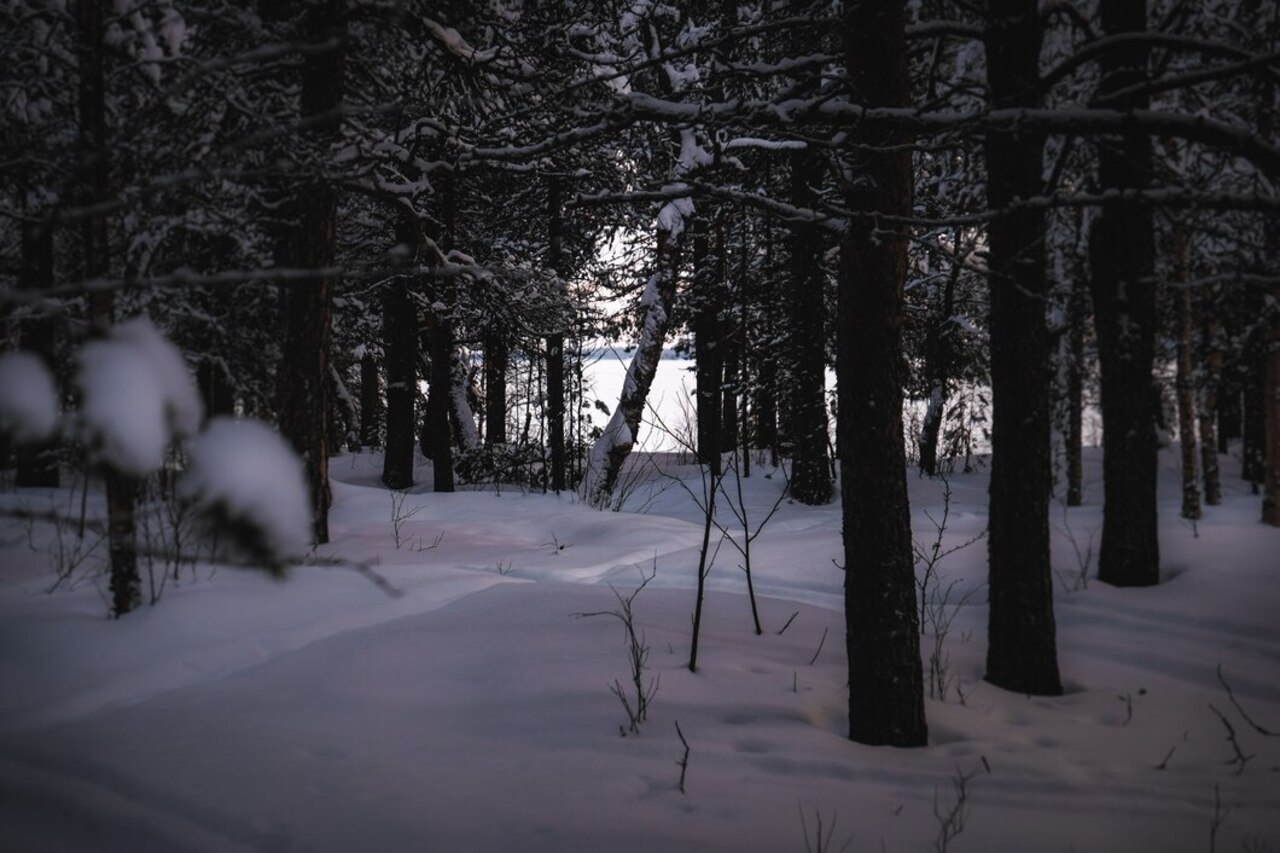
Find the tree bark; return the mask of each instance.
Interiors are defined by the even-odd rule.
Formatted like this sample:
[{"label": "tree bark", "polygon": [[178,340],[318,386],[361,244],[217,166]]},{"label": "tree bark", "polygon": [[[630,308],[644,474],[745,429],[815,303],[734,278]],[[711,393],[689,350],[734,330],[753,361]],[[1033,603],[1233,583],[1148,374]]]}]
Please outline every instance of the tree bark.
[{"label": "tree bark", "polygon": [[1220,455],[1227,455],[1230,451],[1230,441],[1242,439],[1242,418],[1241,389],[1236,378],[1228,374],[1224,375],[1218,387],[1217,402],[1217,419],[1218,451]]},{"label": "tree bark", "polygon": [[1265,329],[1248,346],[1246,353],[1246,369],[1244,374],[1242,456],[1242,478],[1250,484],[1254,494],[1258,494],[1266,476],[1266,446],[1265,405],[1264,400],[1267,362]]},{"label": "tree bark", "polygon": [[[567,487],[567,458],[565,428],[566,396],[564,366],[564,333],[558,332],[547,337],[547,409],[551,464],[551,488],[558,493]],[[561,295],[565,295],[563,279],[567,271],[564,256],[564,217],[562,179],[554,174],[548,180],[548,241],[549,265],[560,280]]]},{"label": "tree bark", "polygon": [[502,330],[492,329],[487,336],[484,345],[485,395],[484,405],[485,413],[485,445],[505,444],[507,440],[507,396],[506,377],[509,361],[508,343]]},{"label": "tree bark", "polygon": [[752,386],[752,447],[771,450],[773,464],[777,464],[779,444],[777,406],[777,361],[775,353],[777,333],[776,316],[772,308],[777,302],[776,285],[772,274],[773,244],[771,224],[766,219],[760,226],[765,230],[763,272],[759,281],[757,301],[766,308],[762,311],[755,328],[751,353],[758,360],[754,369],[754,382]]},{"label": "tree bark", "polygon": [[1205,371],[1199,418],[1201,461],[1205,505],[1214,506],[1221,504],[1218,425],[1220,392],[1223,368],[1223,356],[1220,340],[1221,332],[1220,323],[1212,314],[1214,310],[1213,300],[1211,296],[1205,300],[1204,310],[1212,317],[1203,326],[1203,347],[1206,352]]},{"label": "tree bark", "polygon": [[930,392],[918,442],[919,464],[921,471],[930,477],[936,476],[938,469],[938,446],[948,393],[951,354],[950,339],[952,333],[954,309],[954,293],[962,265],[956,261],[951,267],[940,303],[935,299],[936,308],[930,312],[924,353]]},{"label": "tree bark", "polygon": [[[1099,556],[1099,580],[1118,586],[1151,586],[1159,582],[1156,491],[1157,452],[1156,429],[1158,395],[1153,392],[1152,373],[1156,327],[1152,210],[1141,201],[1119,200],[1104,202],[1092,229],[1090,243],[1091,281],[1100,359],[1103,426],[1104,517]],[[1146,134],[1132,133],[1099,142],[1099,179],[1103,191],[1145,188],[1151,173],[1151,148]],[[1141,45],[1118,47],[1102,55],[1099,95],[1106,95],[1147,81],[1147,49]],[[1146,30],[1146,0],[1100,0],[1102,29],[1109,37]],[[1116,103],[1120,109],[1146,109],[1147,95],[1133,94]]]},{"label": "tree bark", "polygon": [[[90,211],[82,219],[82,245],[85,279],[92,280],[105,277],[109,271],[109,251],[107,223],[100,206],[109,199],[108,151],[106,145],[106,123],[104,49],[104,10],[99,0],[80,0],[77,6],[77,33],[79,53],[79,109],[81,200]],[[113,616],[119,618],[141,605],[141,586],[138,572],[135,511],[138,487],[137,478],[108,469],[103,472],[107,504],[110,575],[109,582]],[[93,333],[104,335],[114,320],[114,300],[111,291],[95,290],[90,293],[90,320]]]},{"label": "tree bark", "polygon": [[[1017,693],[1055,696],[1062,693],[1057,661],[1048,515],[1053,482],[1051,464],[1050,343],[1046,322],[1045,222],[1042,211],[997,215],[988,227],[992,396],[992,449],[989,521],[989,619],[986,681]],[[1037,75],[1041,36],[1036,0],[989,0],[990,22],[986,37],[989,86],[993,108],[1036,107],[1039,101]],[[989,207],[999,213],[1015,200],[1036,196],[1042,183],[1043,137],[1036,133],[989,134],[986,143]]]},{"label": "tree bark", "polygon": [[[1068,350],[1067,377],[1068,417],[1066,443],[1067,507],[1075,507],[1083,504],[1083,428],[1086,324],[1088,319],[1087,284],[1081,262],[1074,263],[1068,310],[1069,326],[1067,341]],[[1083,235],[1083,211],[1076,211],[1077,247]]]},{"label": "tree bark", "polygon": [[711,256],[711,223],[707,217],[699,217],[694,224],[693,250],[694,288],[692,299],[696,306],[693,326],[695,349],[696,387],[696,449],[699,462],[708,466],[712,475],[719,475],[721,468],[722,435],[722,390],[724,375],[724,345],[725,341],[723,283],[717,272],[718,261]]},{"label": "tree bark", "polygon": [[[1265,449],[1264,492],[1262,507],[1262,522],[1280,528],[1280,313],[1273,310],[1269,332],[1269,350],[1266,357],[1266,369],[1263,399],[1265,422]],[[1272,292],[1274,305],[1280,305],[1280,287],[1275,287]],[[1273,250],[1280,250],[1275,244],[1280,241],[1273,228],[1270,239]],[[1280,257],[1280,251],[1273,251],[1271,257]]]},{"label": "tree bark", "polygon": [[[413,485],[417,389],[418,343],[419,333],[417,307],[410,291],[410,276],[401,276],[392,280],[383,292],[383,316],[384,362],[386,373],[386,413],[385,420],[386,440],[382,481],[389,489],[406,489]],[[406,217],[400,223],[397,237],[400,242],[412,248],[414,257],[421,255],[420,223]]]},{"label": "tree bark", "polygon": [[[792,470],[789,483],[790,494],[801,503],[817,506],[831,501],[833,488],[828,453],[829,443],[825,389],[825,292],[821,262],[823,249],[820,232],[812,223],[798,221],[790,223],[788,244],[790,265],[787,287],[788,335],[782,354],[787,358],[783,374],[788,376],[789,428],[792,453]],[[791,198],[796,207],[815,208],[817,192],[812,187],[822,180],[822,164],[815,152],[807,149],[790,154]]]},{"label": "tree bark", "polygon": [[1200,491],[1198,486],[1195,393],[1193,370],[1193,342],[1194,316],[1191,292],[1185,285],[1189,278],[1189,231],[1183,222],[1174,222],[1172,234],[1172,256],[1175,284],[1184,285],[1175,291],[1177,303],[1177,330],[1176,383],[1182,490],[1181,517],[1195,521],[1201,517]]},{"label": "tree bark", "polygon": [[[927,743],[915,584],[902,419],[901,334],[907,241],[906,228],[854,217],[843,234],[838,295],[838,419],[845,571],[846,642],[849,671],[849,735],[852,740],[873,745],[922,746]],[[910,98],[905,41],[905,2],[854,3],[844,11],[843,44],[851,100],[871,106],[906,106]],[[861,135],[847,153],[855,180],[844,188],[849,210],[905,215],[912,209],[911,153],[891,146],[894,140],[878,133]]]},{"label": "tree bark", "polygon": [[[366,349],[361,358],[360,366],[361,374],[361,407],[360,420],[361,430],[360,437],[361,447],[372,448],[382,445],[379,435],[383,415],[378,368],[376,360],[372,352]],[[416,354],[413,365],[416,371]],[[416,388],[413,396],[416,400]]]},{"label": "tree bark", "polygon": [[[1264,454],[1262,522],[1280,528],[1280,284],[1271,289],[1270,324],[1265,334],[1264,379],[1262,404],[1264,411]],[[1277,113],[1280,109],[1280,89],[1272,81],[1262,85],[1258,126],[1262,139],[1275,139]],[[1266,256],[1274,262],[1280,255],[1280,230],[1273,221],[1266,232]],[[1274,50],[1277,40],[1276,21],[1273,14],[1269,34],[1270,47]]]},{"label": "tree bark", "polygon": [[[314,179],[299,188],[293,200],[296,222],[289,253],[295,267],[317,271],[314,275],[283,285],[285,306],[284,357],[279,376],[279,417],[281,431],[304,461],[310,496],[314,543],[323,544],[329,540],[328,515],[331,498],[328,476],[328,434],[333,275],[320,271],[332,266],[335,252],[337,203],[336,190],[322,179]],[[301,117],[313,120],[304,141],[321,159],[340,133],[340,117],[334,113],[343,98],[345,24],[342,20],[342,2],[327,0],[303,12],[303,33],[308,42],[326,47],[305,53],[302,61]]]},{"label": "tree bark", "polygon": [[657,370],[676,297],[677,277],[682,239],[687,229],[669,230],[660,226],[656,236],[655,269],[648,279],[641,301],[640,335],[632,360],[628,366],[619,403],[605,427],[590,449],[580,491],[589,505],[600,509],[608,506],[622,467],[635,444],[648,393]]}]

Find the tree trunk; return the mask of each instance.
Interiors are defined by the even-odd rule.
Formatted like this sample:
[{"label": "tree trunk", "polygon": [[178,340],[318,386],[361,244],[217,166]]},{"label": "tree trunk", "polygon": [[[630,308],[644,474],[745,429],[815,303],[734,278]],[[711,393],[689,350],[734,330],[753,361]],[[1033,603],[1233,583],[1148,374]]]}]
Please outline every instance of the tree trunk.
[{"label": "tree trunk", "polygon": [[1266,436],[1264,394],[1266,363],[1266,338],[1252,340],[1246,352],[1246,371],[1244,375],[1242,455],[1242,478],[1250,484],[1254,494],[1258,494],[1265,479],[1266,461]]},{"label": "tree trunk", "polygon": [[1183,222],[1174,222],[1172,237],[1172,255],[1175,283],[1184,285],[1176,290],[1178,333],[1177,338],[1176,383],[1182,490],[1181,517],[1195,521],[1201,517],[1200,493],[1198,487],[1195,396],[1193,369],[1193,336],[1194,322],[1191,292],[1185,285],[1189,278],[1189,231]]},{"label": "tree trunk", "polygon": [[[1051,465],[1050,342],[1045,317],[1047,288],[1044,213],[1035,210],[1000,214],[1016,199],[1034,197],[1042,184],[1043,137],[1033,133],[991,134],[986,143],[989,207],[998,213],[988,227],[992,398],[992,447],[989,523],[989,619],[986,681],[1022,694],[1057,695],[1062,693],[1057,660],[1048,514],[1053,482]],[[1036,0],[989,0],[991,23],[985,37],[992,108],[1033,108],[1038,105],[1037,73],[1041,36]]]},{"label": "tree trunk", "polygon": [[723,380],[720,404],[721,433],[721,448],[726,452],[738,446],[740,440],[739,403],[738,391],[741,382],[743,350],[741,343],[741,327],[733,330],[734,314],[727,311],[724,318],[725,330],[723,341]]},{"label": "tree trunk", "polygon": [[[721,467],[721,416],[725,333],[723,319],[724,303],[721,278],[717,274],[718,262],[711,257],[711,221],[704,216],[695,221],[693,244],[694,290],[691,301],[696,305],[693,326],[695,346],[696,387],[696,449],[699,463],[709,466],[712,475],[719,475]],[[678,429],[678,425],[668,425]]]},{"label": "tree trunk", "polygon": [[[1264,455],[1262,521],[1267,524],[1280,527],[1280,284],[1271,288],[1270,327],[1266,331],[1263,376]],[[1276,117],[1280,109],[1280,88],[1269,80],[1261,86],[1259,102],[1261,106],[1258,123],[1261,139],[1275,139]],[[1274,263],[1280,256],[1280,230],[1273,221],[1266,232],[1266,256]],[[1277,35],[1273,14],[1270,29],[1270,49],[1275,50]]]},{"label": "tree trunk", "polygon": [[[1090,262],[1102,384],[1104,513],[1099,559],[1099,579],[1116,586],[1146,586],[1159,582],[1156,491],[1157,452],[1156,427],[1158,394],[1153,393],[1152,371],[1156,328],[1152,210],[1141,201],[1116,200],[1103,203],[1090,235]],[[1099,146],[1099,179],[1103,191],[1145,188],[1151,173],[1150,142],[1143,131],[1103,140]],[[1101,55],[1099,93],[1106,95],[1147,81],[1147,51],[1144,45],[1116,47]],[[1146,0],[1101,0],[1100,11],[1103,31],[1109,36],[1146,31]],[[1146,109],[1148,100],[1145,94],[1131,94],[1115,105],[1121,109]]]},{"label": "tree trunk", "polygon": [[929,477],[936,476],[938,468],[937,450],[947,401],[951,352],[949,344],[952,332],[954,311],[954,293],[962,265],[957,261],[952,264],[940,303],[935,299],[936,310],[931,311],[925,345],[925,370],[929,380],[930,392],[918,442],[919,469]]},{"label": "tree trunk", "polygon": [[[846,641],[849,671],[849,737],[871,745],[922,746],[927,743],[905,455],[902,419],[901,334],[907,241],[906,228],[856,215],[863,210],[904,216],[912,210],[911,155],[883,134],[862,134],[846,153],[855,181],[845,186],[846,206],[853,214],[842,240],[838,308],[838,420],[845,572]],[[906,107],[910,98],[905,41],[905,2],[854,3],[844,11],[843,36],[850,100],[869,106]]]},{"label": "tree trunk", "polygon": [[[565,423],[566,397],[564,367],[564,334],[557,333],[547,337],[547,409],[551,464],[551,487],[557,493],[564,490],[567,484]],[[559,277],[562,297],[564,293],[563,281],[566,271],[563,249],[564,217],[561,177],[554,175],[548,179],[548,237],[549,265]]]},{"label": "tree trunk", "polygon": [[[452,383],[450,399],[450,414],[455,435],[461,448],[466,451],[473,451],[481,446],[481,440],[472,404],[473,397],[479,404],[479,397],[472,384],[469,369],[464,360],[462,350],[455,345],[449,354]],[[523,444],[529,441],[529,433],[532,417],[532,408],[526,418],[525,428],[520,440]],[[534,365],[531,361],[531,374]]]},{"label": "tree trunk", "polygon": [[755,301],[764,307],[755,323],[748,358],[756,360],[753,370],[754,382],[751,387],[752,433],[752,447],[771,450],[772,464],[777,464],[779,442],[777,408],[777,361],[775,356],[778,332],[774,307],[779,300],[773,272],[773,229],[767,217],[759,226],[763,231],[763,263],[756,287]]},{"label": "tree trunk", "polygon": [[[361,372],[361,411],[360,415],[361,433],[360,441],[363,448],[373,448],[382,445],[379,435],[383,412],[380,390],[379,373],[376,360],[372,352],[366,349],[361,358],[360,368]],[[415,398],[417,389],[411,389]],[[416,354],[413,365],[416,371]]]},{"label": "tree trunk", "polygon": [[[820,233],[812,223],[797,221],[790,224],[788,245],[790,268],[787,280],[787,343],[780,354],[786,358],[784,373],[788,378],[789,435],[792,451],[792,469],[789,485],[790,494],[799,502],[811,505],[825,504],[831,500],[833,487],[828,454],[829,443],[825,389],[825,292],[821,262],[823,249]],[[822,180],[822,165],[815,151],[807,149],[790,154],[791,200],[798,207],[811,208],[815,206],[817,194],[813,187]]]},{"label": "tree trunk", "polygon": [[507,440],[507,396],[506,377],[509,360],[509,353],[507,341],[501,330],[494,329],[490,331],[486,338],[484,348],[485,388],[485,445],[505,444]]},{"label": "tree trunk", "polygon": [[425,431],[433,466],[433,487],[436,492],[453,492],[455,488],[453,470],[452,431],[450,420],[452,389],[451,355],[453,347],[452,323],[447,313],[434,307],[427,311],[427,329],[430,352],[429,392],[425,416]]},{"label": "tree trunk", "polygon": [[[1218,424],[1220,392],[1223,368],[1223,355],[1220,342],[1221,330],[1219,321],[1214,317],[1203,325],[1203,347],[1207,354],[1205,358],[1205,372],[1199,417],[1201,461],[1205,505],[1216,506],[1221,503]],[[1204,300],[1204,309],[1211,317],[1215,309],[1211,295]]]},{"label": "tree trunk", "polygon": [[197,384],[207,418],[218,416],[233,416],[235,412],[236,397],[234,388],[228,376],[226,363],[220,357],[206,357],[198,365],[195,372]]},{"label": "tree trunk", "polygon": [[[1069,350],[1067,369],[1068,424],[1066,441],[1067,507],[1075,507],[1083,504],[1083,428],[1085,360],[1085,336],[1088,313],[1086,280],[1078,262],[1075,266],[1077,274],[1072,277],[1069,305],[1069,327],[1067,343]],[[1076,210],[1077,246],[1083,229],[1083,211]]]},{"label": "tree trunk", "polygon": [[[333,266],[336,236],[337,195],[333,187],[322,180],[313,180],[298,189],[293,200],[296,222],[290,253],[294,266],[317,271],[315,275],[283,285],[285,306],[284,357],[280,373],[279,428],[304,461],[310,495],[314,542],[321,545],[329,540],[328,515],[331,498],[328,476],[328,434],[333,275],[318,271]],[[305,52],[302,64],[301,110],[303,119],[313,119],[305,141],[321,158],[340,133],[340,117],[333,112],[342,104],[344,66],[342,2],[329,0],[304,11],[303,29],[306,39],[313,44],[337,43],[322,50]]]},{"label": "tree trunk", "polygon": [[[1265,424],[1265,448],[1264,493],[1262,509],[1262,522],[1280,528],[1280,312],[1273,311],[1269,331],[1269,348],[1266,358],[1266,368],[1263,401]],[[1273,250],[1271,258],[1280,257],[1280,246],[1275,245],[1280,239],[1273,228],[1269,238]],[[1274,287],[1272,293],[1275,306],[1280,304],[1280,287]]]},{"label": "tree trunk", "polygon": [[1221,456],[1230,453],[1230,441],[1242,439],[1242,421],[1241,390],[1236,378],[1229,376],[1224,376],[1218,387],[1217,402],[1218,421],[1217,419],[1218,451]]},{"label": "tree trunk", "polygon": [[[402,276],[392,279],[383,292],[383,316],[384,362],[386,373],[386,411],[385,422],[386,438],[382,482],[390,489],[402,490],[414,485],[415,404],[417,399],[418,329],[417,307],[410,291],[410,276]],[[413,256],[420,256],[420,224],[407,218],[400,223],[398,240],[415,250]]]},{"label": "tree trunk", "polygon": [[[100,206],[109,198],[104,59],[104,11],[99,0],[80,0],[77,7],[77,28],[79,55],[79,110],[81,198],[85,207],[91,210],[82,217],[82,246],[85,280],[105,279],[109,271],[109,252],[107,222]],[[108,469],[104,473],[108,521],[108,545],[112,615],[119,618],[141,605],[141,586],[138,572],[135,511],[138,487],[136,478]],[[114,319],[114,299],[110,290],[93,290],[89,297],[91,327],[96,334],[105,334]]]},{"label": "tree trunk", "polygon": [[580,491],[589,505],[598,508],[608,507],[622,467],[635,444],[648,393],[657,369],[676,296],[677,276],[682,238],[686,230],[682,227],[669,230],[660,226],[656,235],[655,271],[650,275],[641,299],[640,337],[625,377],[620,401],[611,418],[590,449]]}]

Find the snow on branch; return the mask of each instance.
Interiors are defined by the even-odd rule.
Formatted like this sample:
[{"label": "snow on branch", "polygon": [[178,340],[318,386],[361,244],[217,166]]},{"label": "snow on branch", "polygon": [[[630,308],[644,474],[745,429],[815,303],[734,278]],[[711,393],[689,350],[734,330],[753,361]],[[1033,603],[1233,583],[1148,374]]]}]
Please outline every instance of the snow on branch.
[{"label": "snow on branch", "polygon": [[496,57],[496,50],[478,50],[469,43],[456,29],[445,26],[430,18],[424,18],[424,23],[433,36],[450,52],[468,61],[479,63],[491,62]]},{"label": "snow on branch", "polygon": [[1085,44],[1042,76],[1042,85],[1046,91],[1079,67],[1113,49],[1122,49],[1136,45],[1141,46],[1169,48],[1246,60],[1256,59],[1249,51],[1227,43],[1203,38],[1154,32],[1138,32],[1134,33],[1121,33],[1096,39]]}]

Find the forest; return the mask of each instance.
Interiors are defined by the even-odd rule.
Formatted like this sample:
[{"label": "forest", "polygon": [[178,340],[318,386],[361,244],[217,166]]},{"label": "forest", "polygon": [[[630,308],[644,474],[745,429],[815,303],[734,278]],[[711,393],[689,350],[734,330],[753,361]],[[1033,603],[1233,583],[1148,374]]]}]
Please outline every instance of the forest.
[{"label": "forest", "polygon": [[1280,298],[1280,7],[1272,0],[668,0],[5,0],[0,13],[0,648],[0,840],[7,849],[336,849],[1273,850],[1280,818]]}]

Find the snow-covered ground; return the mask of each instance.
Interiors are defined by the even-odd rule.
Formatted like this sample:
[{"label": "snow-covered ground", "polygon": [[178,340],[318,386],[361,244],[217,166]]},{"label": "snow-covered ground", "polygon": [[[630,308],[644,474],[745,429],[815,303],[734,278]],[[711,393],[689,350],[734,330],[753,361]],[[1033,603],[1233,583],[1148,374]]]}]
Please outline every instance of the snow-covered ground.
[{"label": "snow-covered ground", "polygon": [[[937,850],[944,820],[960,813],[964,828],[943,847],[955,851],[1280,851],[1280,738],[1264,736],[1247,721],[1280,733],[1280,531],[1257,524],[1258,501],[1238,479],[1227,479],[1225,500],[1195,528],[1177,518],[1176,458],[1166,450],[1161,483],[1165,582],[1153,589],[1121,590],[1078,579],[1100,525],[1098,458],[1091,454],[1086,507],[1053,512],[1060,654],[1067,695],[1049,700],[1010,694],[982,683],[985,638],[984,541],[957,551],[940,562],[941,582],[958,605],[944,647],[947,696],[929,700],[930,746],[916,751],[866,747],[847,742],[838,508],[783,504],[751,548],[765,633],[754,635],[739,554],[725,542],[712,570],[699,672],[686,670],[701,514],[682,484],[700,494],[699,471],[669,454],[637,472],[627,512],[598,514],[572,499],[510,490],[434,495],[423,484],[404,500],[400,548],[394,542],[391,497],[377,483],[380,459],[364,455],[334,459],[333,541],[320,555],[368,563],[402,594],[393,599],[357,571],[322,564],[299,567],[280,583],[257,571],[202,566],[166,587],[162,601],[115,623],[106,618],[105,582],[82,568],[79,582],[49,595],[51,528],[0,521],[0,850],[800,851],[813,848],[819,819],[832,851]],[[627,715],[608,685],[628,683],[627,644],[617,619],[575,615],[607,610],[656,568],[656,578],[633,601],[658,689],[639,735],[619,736]],[[967,542],[985,528],[986,475],[954,474],[945,545]],[[909,476],[916,537],[927,547],[943,508],[942,485]],[[753,526],[784,488],[781,474],[757,462],[743,491]],[[65,506],[69,495],[27,492],[0,496],[5,506]],[[676,722],[689,744],[684,793],[678,789],[683,753]],[[1239,767],[1224,719],[1248,761]]]}]

